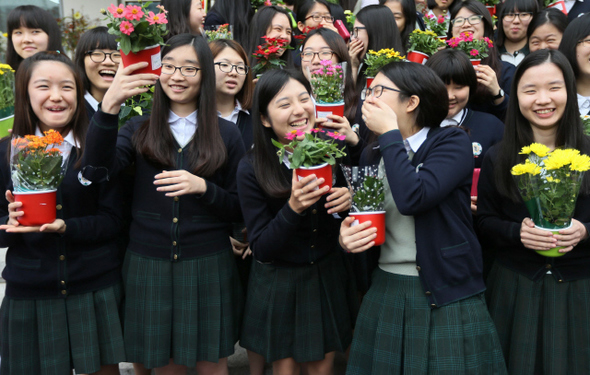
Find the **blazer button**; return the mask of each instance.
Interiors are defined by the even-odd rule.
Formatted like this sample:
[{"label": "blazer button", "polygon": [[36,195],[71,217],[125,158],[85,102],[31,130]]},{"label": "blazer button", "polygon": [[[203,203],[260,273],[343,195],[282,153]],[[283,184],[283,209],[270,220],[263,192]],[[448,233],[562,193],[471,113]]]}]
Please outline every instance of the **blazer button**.
[{"label": "blazer button", "polygon": [[313,229],[314,234],[316,231],[317,233],[317,229]]},{"label": "blazer button", "polygon": [[178,151],[178,153],[182,153],[182,148],[179,148]]},{"label": "blazer button", "polygon": [[564,281],[561,279],[559,279],[558,282],[561,283]]},{"label": "blazer button", "polygon": [[315,245],[311,245],[311,248],[315,248]]},{"label": "blazer button", "polygon": [[177,260],[178,259],[178,255],[176,254],[174,254],[174,259]]},{"label": "blazer button", "polygon": [[315,209],[313,209],[312,212],[312,214],[317,214],[317,210]]},{"label": "blazer button", "polygon": [[64,280],[62,280],[61,283],[61,285],[65,285],[66,284]]},{"label": "blazer button", "polygon": [[417,271],[421,271],[421,267],[420,266],[416,266]]},{"label": "blazer button", "polygon": [[174,197],[174,201],[178,202],[179,201],[179,197]]},{"label": "blazer button", "polygon": [[175,246],[177,246],[177,242],[175,241],[173,241],[172,245]]},{"label": "blazer button", "polygon": [[60,255],[59,258],[60,261],[64,261],[65,260],[65,256],[64,255]]},{"label": "blazer button", "polygon": [[429,291],[426,291],[425,294],[426,296],[430,296],[433,294]]},{"label": "blazer button", "polygon": [[57,204],[56,206],[56,210],[61,210],[62,209],[62,205],[61,204]]},{"label": "blazer button", "polygon": [[61,293],[62,295],[66,295],[67,293],[67,291],[66,290],[62,290]]},{"label": "blazer button", "polygon": [[436,304],[431,304],[430,306],[434,308],[436,307]]},{"label": "blazer button", "polygon": [[177,223],[178,222],[178,218],[173,218],[172,222],[173,220],[173,223]]}]

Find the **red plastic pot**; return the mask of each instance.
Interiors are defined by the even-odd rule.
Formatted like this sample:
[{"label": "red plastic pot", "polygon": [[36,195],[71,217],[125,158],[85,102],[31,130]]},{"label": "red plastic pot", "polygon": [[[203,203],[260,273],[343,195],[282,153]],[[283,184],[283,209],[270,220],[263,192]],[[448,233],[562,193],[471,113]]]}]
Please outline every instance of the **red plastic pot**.
[{"label": "red plastic pot", "polygon": [[343,101],[338,103],[316,103],[316,118],[327,118],[328,115],[335,115],[343,117],[344,115],[344,105]]},{"label": "red plastic pot", "polygon": [[300,180],[310,175],[315,174],[317,179],[324,178],[325,182],[319,186],[320,189],[326,186],[329,186],[329,191],[332,187],[332,165],[325,163],[320,165],[311,167],[301,167],[296,169],[296,174],[299,180]]},{"label": "red plastic pot", "polygon": [[354,226],[363,223],[367,221],[371,221],[371,228],[377,228],[377,236],[374,241],[375,241],[375,246],[381,246],[385,241],[385,211],[373,211],[371,212],[350,212],[349,216],[353,217],[356,220],[351,224]]},{"label": "red plastic pot", "polygon": [[486,7],[488,11],[492,17],[496,14],[496,5],[492,5],[494,6],[486,6]]},{"label": "red plastic pot", "polygon": [[22,206],[19,210],[24,211],[24,215],[17,219],[20,224],[26,226],[39,226],[45,224],[54,222],[56,218],[56,190],[52,190],[50,191],[28,192],[13,192],[16,202],[22,202]]},{"label": "red plastic pot", "polygon": [[476,66],[480,65],[481,63],[481,59],[470,59],[471,64],[475,67]]},{"label": "red plastic pot", "polygon": [[374,79],[374,77],[367,77],[366,80],[366,88],[370,88],[370,86],[372,83]]},{"label": "red plastic pot", "polygon": [[154,45],[147,48],[137,53],[131,52],[127,55],[121,50],[121,54],[123,66],[126,67],[133,64],[141,62],[148,62],[148,66],[144,68],[134,71],[134,74],[151,73],[159,75],[161,74],[161,58],[160,54],[161,50],[160,45]]},{"label": "red plastic pot", "polygon": [[547,6],[547,8],[555,8],[560,10],[567,16],[568,14],[566,6],[564,0],[561,0]]},{"label": "red plastic pot", "polygon": [[425,64],[429,57],[426,53],[421,52],[417,51],[412,51],[407,54],[407,60],[413,62],[421,64]]}]

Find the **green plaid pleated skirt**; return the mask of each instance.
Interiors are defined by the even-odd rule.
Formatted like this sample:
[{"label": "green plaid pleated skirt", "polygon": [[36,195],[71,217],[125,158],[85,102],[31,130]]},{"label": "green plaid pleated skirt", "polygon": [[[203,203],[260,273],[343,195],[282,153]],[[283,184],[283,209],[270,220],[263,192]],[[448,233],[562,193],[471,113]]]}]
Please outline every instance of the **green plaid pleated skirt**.
[{"label": "green plaid pleated skirt", "polygon": [[1,327],[0,332],[1,358],[0,375],[61,375],[70,373],[73,368],[78,373],[90,374],[100,370],[101,365],[115,364],[126,361],[120,312],[123,296],[123,290],[121,282],[104,289],[79,295],[71,295],[64,299],[50,299],[22,300],[5,297],[0,308]]},{"label": "green plaid pleated skirt", "polygon": [[341,252],[336,251],[314,264],[297,267],[278,267],[253,261],[250,277],[240,345],[264,356],[267,362],[273,362],[280,359],[293,358],[300,363],[324,359],[326,353],[334,351],[345,351],[350,344],[358,307],[354,277]]},{"label": "green plaid pleated skirt", "polygon": [[459,375],[466,374],[507,374],[499,341],[492,321],[487,310],[483,293],[453,303],[439,308],[431,309],[421,285],[419,277],[391,274],[378,268],[374,271],[371,287],[364,297],[357,322],[347,369],[347,375],[400,374],[426,375],[435,374]]},{"label": "green plaid pleated skirt", "polygon": [[538,281],[533,281],[495,262],[488,278],[488,290],[485,296],[488,298],[490,314],[496,326],[510,374],[526,375],[541,374],[555,375],[590,374],[590,279],[559,283],[552,274],[548,274]]},{"label": "green plaid pleated skirt", "polygon": [[200,361],[216,362],[234,353],[234,345],[238,340],[243,303],[243,296],[231,248],[227,250],[194,259],[172,262],[166,259],[147,258],[128,251],[124,262],[123,271],[126,297],[125,308],[125,345],[128,361],[142,364],[147,368],[155,368],[167,365],[172,357],[177,364],[193,367]]}]

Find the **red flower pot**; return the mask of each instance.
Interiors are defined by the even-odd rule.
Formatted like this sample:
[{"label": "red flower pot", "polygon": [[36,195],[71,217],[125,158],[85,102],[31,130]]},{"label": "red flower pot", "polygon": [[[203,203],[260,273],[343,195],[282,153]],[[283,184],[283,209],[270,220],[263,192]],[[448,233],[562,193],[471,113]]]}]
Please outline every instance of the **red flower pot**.
[{"label": "red flower pot", "polygon": [[344,105],[343,101],[338,103],[316,103],[316,106],[315,110],[317,118],[327,118],[328,115],[344,116]]},{"label": "red flower pot", "polygon": [[349,216],[353,217],[356,220],[351,224],[354,226],[368,221],[372,222],[371,228],[377,228],[376,237],[374,240],[375,242],[375,246],[381,246],[385,241],[385,211],[374,211],[370,212],[350,212]]},{"label": "red flower pot", "polygon": [[425,64],[429,57],[426,53],[421,52],[417,51],[412,51],[407,53],[407,60],[413,62],[421,64]]},{"label": "red flower pot", "polygon": [[372,83],[374,79],[374,77],[367,77],[366,80],[366,88],[369,88]]},{"label": "red flower pot", "polygon": [[481,59],[470,59],[471,64],[475,67],[476,66],[480,65],[481,63]]},{"label": "red flower pot", "polygon": [[18,222],[22,225],[27,226],[39,226],[45,224],[54,222],[56,218],[56,190],[49,191],[27,192],[13,192],[16,202],[22,202],[22,206],[19,210],[24,211],[24,215],[18,218]]},{"label": "red flower pot", "polygon": [[492,17],[496,14],[496,5],[492,5],[494,6],[486,6],[486,7],[488,11]]},{"label": "red flower pot", "polygon": [[561,0],[547,6],[547,8],[555,8],[560,10],[567,16],[568,14],[566,6],[564,0]]},{"label": "red flower pot", "polygon": [[127,55],[121,51],[122,62],[125,67],[136,63],[143,62],[148,62],[148,66],[144,68],[134,71],[134,74],[151,73],[159,75],[161,74],[161,58],[160,54],[161,50],[160,45],[154,45],[147,48],[137,53],[131,52]]},{"label": "red flower pot", "polygon": [[296,173],[299,181],[300,180],[310,175],[315,174],[317,179],[324,178],[325,182],[320,185],[319,188],[322,188],[328,185],[331,190],[333,181],[332,172],[332,165],[325,163],[320,165],[311,167],[301,167],[296,169]]},{"label": "red flower pot", "polygon": [[478,182],[480,174],[480,168],[475,168],[473,173],[472,182],[471,192],[471,196],[477,196],[477,190]]}]

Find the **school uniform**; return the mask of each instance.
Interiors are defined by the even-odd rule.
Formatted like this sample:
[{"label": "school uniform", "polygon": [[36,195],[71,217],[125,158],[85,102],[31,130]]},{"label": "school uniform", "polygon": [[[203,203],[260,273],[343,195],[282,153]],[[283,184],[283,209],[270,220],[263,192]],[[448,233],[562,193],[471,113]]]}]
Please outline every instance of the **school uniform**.
[{"label": "school uniform", "polygon": [[[356,316],[357,299],[352,273],[338,244],[339,229],[341,219],[327,213],[325,196],[300,214],[292,210],[288,203],[288,197],[280,198],[268,196],[261,188],[255,174],[252,154],[247,154],[242,160],[238,169],[238,191],[254,259],[250,276],[240,345],[263,356],[269,362],[292,357],[297,363],[322,360],[328,352],[346,350],[352,339],[352,329]],[[291,178],[293,172],[283,165],[281,169],[286,178]]]},{"label": "school uniform", "polygon": [[577,94],[578,107],[579,109],[580,116],[588,115],[590,112],[590,97],[586,97],[579,94]]},{"label": "school uniform", "polygon": [[567,17],[568,15],[568,21],[571,22],[575,19],[585,14],[590,12],[590,2],[582,0],[566,0],[565,2],[566,8],[568,12]]},{"label": "school uniform", "polygon": [[[522,220],[530,215],[522,200],[515,202],[499,193],[496,187],[494,171],[499,150],[498,146],[494,146],[485,157],[481,172],[478,189],[479,194],[477,222],[482,238],[495,252],[495,262],[487,281],[487,297],[490,313],[498,331],[508,369],[511,374],[577,374],[590,373],[590,327],[588,323],[588,312],[590,308],[590,241],[584,240],[563,256],[555,258],[545,257],[530,249],[524,247],[521,241],[520,231]],[[590,231],[590,197],[579,195],[574,216]]]},{"label": "school uniform", "polygon": [[[134,118],[117,133],[117,115],[107,114],[99,110],[93,118],[87,137],[86,165],[85,174],[91,180],[116,175],[131,163],[135,162],[135,176],[129,242],[123,270],[126,297],[125,324],[125,344],[129,362],[142,363],[146,368],[164,367],[172,357],[177,364],[193,367],[200,361],[215,362],[232,354],[238,337],[241,312],[241,292],[230,243],[231,223],[241,219],[236,188],[235,174],[239,159],[244,153],[244,147],[236,126],[219,118],[219,130],[227,151],[227,162],[211,177],[206,178],[207,191],[203,194],[184,195],[172,198],[156,190],[153,177],[164,169],[145,159],[134,147],[133,136],[147,117]],[[171,112],[169,119],[170,128],[175,140],[175,169],[185,169],[188,162],[188,148],[197,125],[195,112],[183,119]]]},{"label": "school uniform", "polygon": [[98,109],[99,102],[87,91],[86,91],[85,95],[84,95],[86,112],[89,120],[90,121]]},{"label": "school uniform", "polygon": [[431,129],[426,127],[404,141],[398,129],[380,135],[377,149],[368,148],[361,159],[362,165],[384,164],[386,175],[386,241],[380,248],[367,250],[378,252],[378,266],[373,273],[372,284],[362,303],[357,322],[346,374],[386,374],[474,373],[505,374],[506,370],[497,336],[485,305],[480,246],[473,229],[469,201],[473,161],[469,138],[463,130],[455,127]]},{"label": "school uniform", "polygon": [[[68,374],[73,368],[79,373],[93,373],[100,370],[100,365],[115,364],[126,360],[120,316],[123,296],[120,270],[121,264],[117,239],[123,226],[123,219],[119,207],[120,197],[118,183],[115,179],[103,184],[91,184],[80,178],[80,168],[77,167],[76,141],[70,131],[63,142],[71,147],[64,178],[56,192],[56,218],[65,220],[66,233],[8,233],[0,230],[0,247],[8,247],[6,263],[2,276],[6,281],[6,294],[0,309],[0,351],[2,360],[0,375],[42,374]],[[0,185],[4,190],[13,190],[7,156],[10,152],[10,137],[0,142]],[[3,199],[0,203],[0,222],[6,223],[8,219],[8,202]]]},{"label": "school uniform", "polygon": [[504,45],[497,48],[499,52],[502,60],[511,64],[517,67],[522,61],[530,52],[527,42],[524,47],[518,50],[513,53],[509,53],[506,49]]}]

